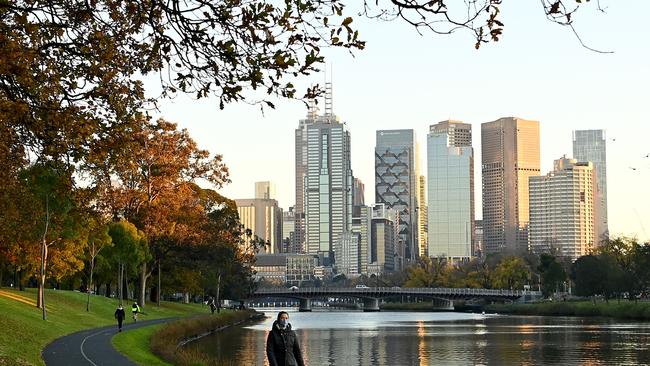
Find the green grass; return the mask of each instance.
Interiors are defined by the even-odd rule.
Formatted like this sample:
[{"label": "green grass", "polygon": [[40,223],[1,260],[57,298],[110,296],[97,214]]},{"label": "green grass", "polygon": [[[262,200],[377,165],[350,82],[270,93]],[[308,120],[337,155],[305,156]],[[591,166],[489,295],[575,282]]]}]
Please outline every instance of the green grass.
[{"label": "green grass", "polygon": [[516,304],[490,305],[486,307],[486,310],[493,312],[512,314],[525,315],[559,316],[602,316],[623,319],[650,320],[650,302],[636,302],[624,300],[621,301],[611,300],[608,303],[604,301],[597,301],[595,304],[591,301],[578,301],[544,302],[529,304]]},{"label": "green grass", "polygon": [[159,324],[150,326],[127,331],[119,333],[112,338],[112,344],[118,351],[126,355],[131,360],[139,365],[152,366],[171,366],[171,364],[167,363],[151,352],[150,343],[152,335],[164,326],[163,324]]},{"label": "green grass", "polygon": [[[114,313],[118,300],[101,296],[91,296],[90,311],[86,312],[86,295],[78,292],[68,291],[46,290],[45,301],[49,310],[46,322],[42,320],[41,310],[34,306],[33,302],[36,297],[36,289],[28,289],[23,292],[2,287],[0,291],[0,365],[42,365],[41,352],[46,345],[58,337],[81,330],[115,324]],[[164,302],[159,309],[153,304],[148,304],[143,309],[141,320],[183,316],[206,311],[205,307],[199,304],[184,304]]]}]

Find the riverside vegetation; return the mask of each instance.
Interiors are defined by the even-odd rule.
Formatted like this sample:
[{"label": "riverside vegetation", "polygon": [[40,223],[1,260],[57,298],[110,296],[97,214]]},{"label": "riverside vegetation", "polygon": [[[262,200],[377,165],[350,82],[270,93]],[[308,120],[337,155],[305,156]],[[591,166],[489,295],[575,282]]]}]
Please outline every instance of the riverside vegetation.
[{"label": "riverside vegetation", "polygon": [[[55,339],[81,330],[116,324],[113,316],[117,303],[117,299],[100,296],[93,296],[91,300],[92,304],[89,311],[85,311],[86,307],[86,294],[70,291],[46,290],[48,317],[47,321],[42,321],[40,310],[35,305],[36,289],[28,289],[22,291],[0,288],[0,323],[2,327],[0,334],[0,365],[42,365],[41,352],[46,345]],[[144,309],[143,320],[172,317],[187,316],[206,311],[205,306],[197,304],[184,304],[168,302],[161,302],[161,307],[149,306]]]}]

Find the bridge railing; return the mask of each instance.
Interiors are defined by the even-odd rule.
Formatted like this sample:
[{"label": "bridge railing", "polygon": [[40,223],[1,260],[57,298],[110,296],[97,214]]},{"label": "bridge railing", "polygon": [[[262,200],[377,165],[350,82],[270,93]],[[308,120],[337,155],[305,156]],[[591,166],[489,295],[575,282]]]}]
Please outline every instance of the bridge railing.
[{"label": "bridge railing", "polygon": [[282,288],[260,289],[254,294],[259,295],[301,295],[305,296],[312,295],[340,294],[363,295],[375,296],[380,295],[431,295],[464,296],[497,297],[521,297],[526,295],[533,296],[541,296],[541,292],[525,290],[487,289],[459,288],[414,288],[380,287],[350,288],[321,287],[317,288],[312,287],[298,289]]}]

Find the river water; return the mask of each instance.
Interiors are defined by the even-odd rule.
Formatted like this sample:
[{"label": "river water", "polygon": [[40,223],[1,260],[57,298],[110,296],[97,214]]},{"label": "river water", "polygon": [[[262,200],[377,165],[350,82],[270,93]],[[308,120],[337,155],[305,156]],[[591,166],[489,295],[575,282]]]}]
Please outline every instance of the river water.
[{"label": "river water", "polygon": [[[398,365],[650,365],[650,323],[623,321],[599,318],[511,316],[434,312],[381,312],[377,313],[349,312],[325,312],[300,313],[289,309],[291,323],[299,338],[306,363],[311,366],[332,365],[348,366],[357,365]],[[189,346],[228,365],[268,365],[265,354],[265,341],[278,309],[262,309],[268,316],[265,320],[232,329],[205,338]]]}]

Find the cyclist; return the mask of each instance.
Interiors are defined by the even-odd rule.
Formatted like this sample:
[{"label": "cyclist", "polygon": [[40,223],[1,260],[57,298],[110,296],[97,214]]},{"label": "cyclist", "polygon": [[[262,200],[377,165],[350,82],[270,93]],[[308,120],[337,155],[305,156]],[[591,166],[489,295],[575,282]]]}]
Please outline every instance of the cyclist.
[{"label": "cyclist", "polygon": [[134,302],[131,309],[132,310],[133,318],[134,322],[137,322],[137,317],[139,312],[140,314],[141,310],[137,302]]}]

